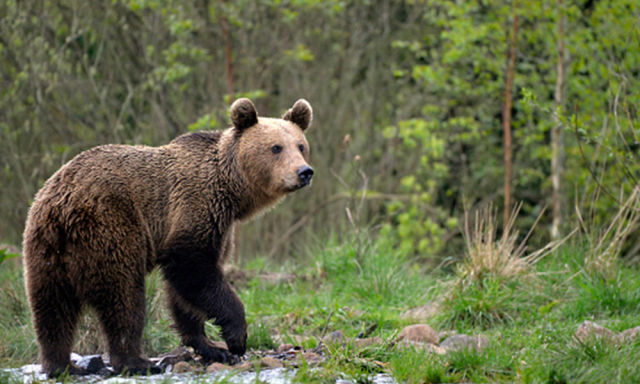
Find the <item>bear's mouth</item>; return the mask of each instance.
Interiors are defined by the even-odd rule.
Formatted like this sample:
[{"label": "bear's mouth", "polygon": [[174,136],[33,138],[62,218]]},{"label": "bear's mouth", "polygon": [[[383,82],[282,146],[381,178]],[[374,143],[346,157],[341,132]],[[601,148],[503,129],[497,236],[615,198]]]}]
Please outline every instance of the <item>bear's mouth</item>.
[{"label": "bear's mouth", "polygon": [[300,182],[297,184],[287,188],[286,191],[290,193],[291,192],[293,192],[303,188],[309,185],[311,185],[311,181],[307,182]]}]

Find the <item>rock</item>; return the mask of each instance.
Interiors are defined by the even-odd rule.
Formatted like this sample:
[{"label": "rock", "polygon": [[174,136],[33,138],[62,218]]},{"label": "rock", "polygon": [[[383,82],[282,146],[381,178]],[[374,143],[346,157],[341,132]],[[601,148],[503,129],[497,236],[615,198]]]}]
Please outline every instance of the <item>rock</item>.
[{"label": "rock", "polygon": [[405,348],[411,348],[417,350],[422,350],[427,352],[436,354],[441,355],[445,354],[448,351],[436,345],[431,343],[427,343],[405,339],[403,339],[396,343],[396,347]]},{"label": "rock", "polygon": [[172,372],[175,373],[184,373],[193,371],[193,367],[188,363],[184,361],[180,361],[173,365]]},{"label": "rock", "polygon": [[631,343],[640,338],[640,326],[628,329],[619,333],[616,333],[607,328],[590,321],[586,320],[579,326],[574,336],[579,342],[584,343],[590,340],[600,340],[616,344],[626,344]]},{"label": "rock", "polygon": [[242,363],[234,365],[232,368],[237,371],[247,371],[251,370],[254,366],[253,363],[252,363],[248,361],[243,361]]},{"label": "rock", "polygon": [[439,312],[440,312],[441,306],[440,302],[436,301],[434,302],[430,302],[418,307],[412,308],[403,313],[401,316],[402,319],[409,320],[424,322],[431,318]]},{"label": "rock", "polygon": [[323,357],[320,355],[314,352],[310,351],[306,351],[299,354],[299,358],[304,360],[309,365],[316,365],[323,361]]},{"label": "rock", "polygon": [[260,362],[261,366],[270,369],[280,368],[284,366],[284,364],[279,360],[275,358],[267,356],[266,356],[262,358]]},{"label": "rock", "polygon": [[459,333],[455,330],[444,330],[446,331],[441,331],[438,333],[439,341],[441,342],[447,338],[448,337],[455,335],[456,335]]},{"label": "rock", "polygon": [[640,338],[640,326],[636,326],[638,327],[631,328],[621,332],[620,333],[616,335],[616,342],[620,344],[623,344],[632,343],[636,340]]},{"label": "rock", "polygon": [[91,355],[87,356],[79,356],[80,358],[74,361],[77,366],[86,370],[90,374],[96,374],[107,367],[106,366],[101,356],[102,355]]},{"label": "rock", "polygon": [[382,344],[383,342],[382,338],[376,337],[371,338],[354,339],[353,341],[355,346],[359,348],[363,348],[376,344]]},{"label": "rock", "polygon": [[428,325],[424,324],[416,324],[405,327],[398,336],[398,341],[403,340],[407,340],[411,341],[429,343],[437,345],[439,341],[438,333],[434,330]]},{"label": "rock", "polygon": [[472,352],[481,352],[485,350],[489,343],[489,341],[487,337],[481,335],[475,336],[470,336],[462,334],[457,334],[447,337],[440,345],[441,348],[448,352],[456,351],[465,350]]},{"label": "rock", "polygon": [[292,344],[280,344],[277,349],[277,353],[283,353],[288,351],[294,348],[294,345]]},{"label": "rock", "polygon": [[221,371],[230,369],[231,367],[228,365],[216,362],[215,362],[207,366],[206,370],[208,373],[212,373],[219,372]]},{"label": "rock", "polygon": [[610,342],[615,341],[616,336],[614,332],[610,330],[591,321],[586,320],[580,324],[574,336],[577,340],[583,343],[593,339],[602,340]]}]

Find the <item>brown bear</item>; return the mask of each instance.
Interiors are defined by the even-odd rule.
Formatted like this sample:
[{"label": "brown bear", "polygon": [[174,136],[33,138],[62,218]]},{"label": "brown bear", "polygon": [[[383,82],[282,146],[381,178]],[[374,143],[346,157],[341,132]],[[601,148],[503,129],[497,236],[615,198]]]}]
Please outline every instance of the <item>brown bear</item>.
[{"label": "brown bear", "polygon": [[[223,131],[187,133],[160,147],[105,145],[82,152],[54,174],[37,194],[29,212],[24,235],[25,282],[44,371],[51,376],[67,371],[72,374],[87,373],[69,361],[76,324],[84,307],[91,307],[96,313],[107,341],[111,364],[117,372],[143,373],[157,369],[142,354],[141,343],[145,314],[145,275],[156,267],[162,271],[166,284],[171,312],[183,344],[190,346],[206,361],[230,361],[245,353],[247,333],[244,307],[224,277],[222,265],[233,249],[234,225],[273,205],[287,194],[310,184],[313,171],[308,164],[309,147],[304,135],[312,120],[312,107],[302,98],[280,119],[259,117],[252,101],[239,98],[230,108],[232,127]],[[230,351],[217,348],[205,336],[204,322],[214,318]]]}]

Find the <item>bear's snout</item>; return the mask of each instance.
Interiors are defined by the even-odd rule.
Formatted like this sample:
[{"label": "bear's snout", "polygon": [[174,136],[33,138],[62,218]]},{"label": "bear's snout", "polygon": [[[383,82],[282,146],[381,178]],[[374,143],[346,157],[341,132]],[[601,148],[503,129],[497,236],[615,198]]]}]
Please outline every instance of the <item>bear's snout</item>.
[{"label": "bear's snout", "polygon": [[310,166],[306,165],[297,170],[297,173],[303,187],[311,183],[311,179],[314,173],[313,169]]}]

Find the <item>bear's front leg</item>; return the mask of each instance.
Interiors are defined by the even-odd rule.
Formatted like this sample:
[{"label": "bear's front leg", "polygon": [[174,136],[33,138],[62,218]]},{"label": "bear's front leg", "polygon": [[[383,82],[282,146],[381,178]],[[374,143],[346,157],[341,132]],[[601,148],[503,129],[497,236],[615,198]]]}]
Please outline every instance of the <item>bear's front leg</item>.
[{"label": "bear's front leg", "polygon": [[225,279],[222,272],[214,260],[198,252],[190,251],[187,257],[185,253],[179,252],[184,256],[167,258],[162,267],[167,282],[171,308],[174,319],[182,337],[183,343],[193,347],[205,360],[218,361],[228,360],[228,358],[206,338],[204,330],[204,320],[209,319],[214,319],[215,324],[221,327],[223,337],[226,342],[230,352],[236,355],[243,355],[246,350],[247,329],[244,306]]},{"label": "bear's front leg", "polygon": [[181,337],[182,344],[194,348],[194,351],[203,358],[205,362],[217,362],[234,364],[239,362],[239,358],[231,353],[226,349],[219,348],[212,343],[206,336],[204,328],[204,324],[207,317],[204,313],[184,302],[184,301],[170,285],[167,288],[169,300],[169,304],[174,321]]}]

